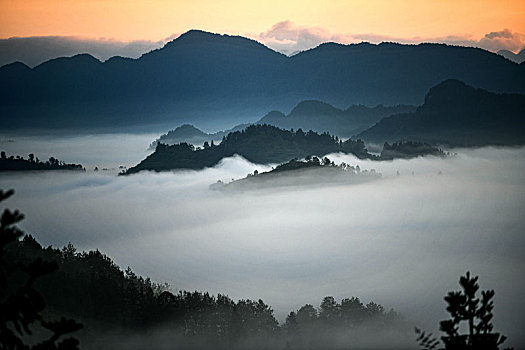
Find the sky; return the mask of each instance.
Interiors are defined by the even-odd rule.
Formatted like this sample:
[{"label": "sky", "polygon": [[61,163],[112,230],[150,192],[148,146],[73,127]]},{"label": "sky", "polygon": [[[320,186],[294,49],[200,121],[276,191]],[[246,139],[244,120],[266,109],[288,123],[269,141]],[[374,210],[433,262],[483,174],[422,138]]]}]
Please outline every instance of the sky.
[{"label": "sky", "polygon": [[[333,41],[342,43],[394,41],[406,43],[437,42],[480,47],[494,51],[505,49],[518,53],[525,45],[525,2],[521,0],[440,0],[425,1],[403,0],[328,0],[322,1],[302,0],[298,1],[195,0],[191,1],[169,0],[0,0],[0,40],[0,47],[5,44],[7,38],[50,37],[73,42],[73,53],[85,50],[104,60],[114,54],[136,57],[145,52],[157,47],[191,29],[198,29],[225,34],[246,36],[262,42],[272,48],[287,54],[317,46],[320,42]],[[48,38],[43,45],[68,56],[68,51]],[[87,42],[91,44],[78,47],[78,42]]]},{"label": "sky", "polygon": [[481,289],[495,289],[495,329],[510,337],[506,346],[523,346],[525,339],[523,332],[525,307],[523,269],[525,190],[522,179],[525,168],[525,148],[491,148],[454,150],[458,155],[445,159],[430,157],[382,162],[357,159],[350,155],[328,155],[337,163],[344,162],[380,172],[383,178],[360,184],[330,185],[239,193],[227,193],[209,190],[209,184],[244,177],[255,170],[266,171],[271,167],[251,163],[238,156],[224,159],[217,166],[200,171],[146,172],[124,177],[114,175],[117,170],[93,172],[93,166],[116,168],[120,165],[131,165],[146,157],[151,135],[108,135],[54,138],[0,138],[0,146],[9,153],[26,154],[31,148],[42,160],[52,154],[60,159],[82,163],[89,169],[85,173],[67,172],[0,174],[0,182],[6,188],[16,188],[16,194],[1,205],[18,209],[27,216],[20,226],[45,246],[62,247],[70,241],[81,250],[98,249],[124,269],[129,266],[138,274],[151,277],[154,282],[168,282],[174,291],[181,289],[224,293],[237,300],[241,298],[262,299],[273,308],[280,322],[290,312],[307,303],[318,306],[323,297],[331,295],[338,299],[355,296],[366,302],[373,301],[394,309],[410,319],[411,323],[439,335],[437,322],[446,318],[444,296],[449,290],[458,290],[458,278],[468,270],[479,277]]}]

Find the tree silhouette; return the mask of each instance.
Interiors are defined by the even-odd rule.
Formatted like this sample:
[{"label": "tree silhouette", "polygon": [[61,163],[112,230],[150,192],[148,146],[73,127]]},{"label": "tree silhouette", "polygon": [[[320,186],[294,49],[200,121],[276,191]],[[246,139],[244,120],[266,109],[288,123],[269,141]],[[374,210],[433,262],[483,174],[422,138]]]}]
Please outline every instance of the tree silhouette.
[{"label": "tree silhouette", "polygon": [[[47,321],[43,319],[42,312],[45,307],[44,299],[34,287],[35,282],[41,277],[50,273],[57,269],[57,263],[44,261],[40,257],[28,263],[6,259],[6,248],[20,239],[24,233],[15,225],[25,217],[18,210],[12,211],[5,209],[0,219],[0,348],[17,350],[22,349],[44,350],[59,349],[63,350],[78,349],[78,340],[74,338],[68,338],[58,342],[61,336],[81,329],[82,325],[72,320],[62,318],[57,321]],[[38,323],[53,334],[49,338],[31,346],[24,343],[24,338],[32,335],[31,325]],[[0,202],[13,195],[14,190],[5,191],[0,190]]]},{"label": "tree silhouette", "polygon": [[[447,311],[451,314],[451,319],[445,320],[440,322],[440,330],[447,335],[441,337],[445,350],[497,350],[502,343],[506,340],[505,336],[492,332],[493,328],[491,321],[493,317],[492,311],[494,307],[492,299],[496,293],[492,290],[484,291],[481,292],[481,299],[475,297],[479,289],[478,276],[471,277],[469,272],[467,271],[465,276],[460,277],[459,283],[462,288],[462,291],[450,291],[444,299],[447,303]],[[431,334],[428,334],[416,328],[417,340],[420,346],[427,350],[431,350],[436,349],[439,343]],[[468,325],[468,334],[460,334],[460,324],[465,321]]]}]

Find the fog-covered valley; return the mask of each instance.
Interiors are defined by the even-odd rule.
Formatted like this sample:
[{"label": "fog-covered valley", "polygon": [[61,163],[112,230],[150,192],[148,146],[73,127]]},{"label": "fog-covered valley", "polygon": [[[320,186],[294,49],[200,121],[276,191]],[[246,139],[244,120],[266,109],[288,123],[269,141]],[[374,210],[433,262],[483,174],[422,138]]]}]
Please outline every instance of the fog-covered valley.
[{"label": "fog-covered valley", "polygon": [[433,157],[377,162],[340,154],[328,155],[337,163],[344,162],[383,173],[381,179],[361,184],[268,190],[233,194],[209,190],[209,185],[219,180],[226,182],[244,177],[255,170],[266,171],[272,167],[253,164],[240,157],[226,158],[217,166],[199,171],[143,172],[129,176],[116,176],[117,171],[93,172],[94,166],[116,169],[121,165],[130,166],[144,158],[152,135],[106,135],[53,139],[2,137],[1,149],[23,155],[32,152],[43,159],[51,155],[67,161],[82,163],[89,170],[84,173],[58,172],[0,174],[1,188],[15,188],[15,196],[1,205],[20,209],[27,216],[20,226],[44,245],[62,246],[70,242],[81,250],[98,249],[109,256],[122,268],[129,266],[138,274],[171,284],[172,290],[199,290],[226,294],[233,298],[261,298],[275,309],[276,316],[282,323],[288,313],[307,303],[318,305],[323,296],[332,295],[338,300],[355,295],[366,302],[372,300],[401,313],[413,324],[437,333],[438,321],[447,317],[443,297],[449,290],[458,289],[457,280],[467,269],[479,276],[482,289],[495,289],[495,328],[509,337],[508,346],[525,344],[523,317],[525,310],[523,265],[525,194],[525,148],[454,149],[455,156],[445,159]]}]

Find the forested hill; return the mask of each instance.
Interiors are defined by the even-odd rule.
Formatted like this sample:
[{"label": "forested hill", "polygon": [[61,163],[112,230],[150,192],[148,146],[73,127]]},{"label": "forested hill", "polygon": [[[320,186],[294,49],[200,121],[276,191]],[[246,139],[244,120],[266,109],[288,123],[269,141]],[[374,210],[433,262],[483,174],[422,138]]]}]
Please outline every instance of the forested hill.
[{"label": "forested hill", "polygon": [[[236,301],[226,295],[195,291],[171,291],[170,285],[153,283],[150,279],[136,275],[129,267],[124,271],[107,256],[98,251],[79,252],[71,243],[61,249],[50,247],[44,248],[31,236],[26,236],[2,248],[0,257],[17,266],[35,266],[36,262],[55,265],[58,269],[53,272],[39,275],[31,292],[15,300],[20,303],[35,303],[39,300],[45,300],[45,316],[50,320],[65,315],[84,325],[82,330],[71,335],[80,340],[80,349],[164,349],[168,340],[171,348],[182,349],[285,349],[287,343],[295,349],[303,348],[303,344],[309,344],[308,349],[327,349],[334,343],[332,339],[334,332],[343,337],[337,341],[350,345],[366,339],[368,333],[379,334],[407,343],[411,340],[410,328],[394,310],[387,311],[382,305],[372,302],[364,303],[357,297],[345,298],[339,302],[330,296],[323,298],[318,308],[308,304],[290,312],[284,323],[279,325],[272,308],[262,300],[241,299]],[[22,281],[10,276],[7,281],[10,288],[17,286]],[[128,348],[130,337],[143,343]],[[26,310],[29,306],[22,304],[18,306]],[[59,347],[59,349],[78,349],[71,347]],[[373,337],[366,341],[374,345]],[[33,324],[31,330],[39,329]]]},{"label": "forested hill", "polygon": [[376,45],[366,43],[347,45],[327,43],[290,57],[285,56],[247,38],[215,34],[192,30],[167,44],[161,49],[150,52],[137,59],[115,57],[102,62],[87,54],[51,60],[31,68],[19,62],[0,67],[0,128],[55,128],[82,129],[98,127],[143,127],[147,125],[197,123],[208,128],[220,129],[242,123],[251,122],[270,110],[290,111],[299,100],[316,99],[341,107],[356,104],[376,105],[419,104],[430,87],[446,79],[459,79],[471,85],[493,91],[525,93],[525,66],[510,61],[499,55],[481,49],[434,44],[406,45],[387,43]]},{"label": "forested hill", "polygon": [[216,165],[221,159],[238,154],[252,162],[262,164],[286,162],[294,158],[303,158],[309,155],[315,155],[322,156],[330,153],[339,152],[352,154],[359,158],[372,158],[362,141],[348,140],[344,142],[328,133],[319,134],[312,131],[305,132],[300,129],[294,132],[281,129],[268,125],[251,125],[244,130],[233,132],[227,135],[219,145],[206,143],[202,149],[197,149],[192,145],[185,143],[169,146],[158,143],[156,151],[136,166],[127,170],[124,174],[130,174],[145,170],[163,171],[177,169],[200,169]]},{"label": "forested hill", "polygon": [[83,171],[86,169],[80,164],[70,164],[55,158],[56,157],[50,157],[46,162],[42,161],[32,153],[28,155],[28,159],[24,159],[24,157],[17,155],[18,156],[12,155],[8,156],[3,150],[0,155],[0,172],[5,171],[22,171],[45,170],[78,170]]},{"label": "forested hill", "polygon": [[443,82],[430,89],[425,98],[424,104],[419,107],[413,112],[394,115],[383,119],[375,125],[357,136],[367,142],[382,143],[386,141],[410,140],[454,146],[516,145],[525,145],[525,95],[517,94],[500,94],[472,87],[460,81],[451,79]]},{"label": "forested hill", "polygon": [[205,133],[194,126],[189,124],[184,124],[162,135],[157,139],[151,143],[149,149],[155,149],[158,143],[162,143],[168,145],[172,145],[180,143],[187,143],[195,145],[201,145],[206,141],[212,141],[219,142],[227,135],[231,132],[243,130],[251,124],[240,124],[228,130],[215,132],[216,133]]}]

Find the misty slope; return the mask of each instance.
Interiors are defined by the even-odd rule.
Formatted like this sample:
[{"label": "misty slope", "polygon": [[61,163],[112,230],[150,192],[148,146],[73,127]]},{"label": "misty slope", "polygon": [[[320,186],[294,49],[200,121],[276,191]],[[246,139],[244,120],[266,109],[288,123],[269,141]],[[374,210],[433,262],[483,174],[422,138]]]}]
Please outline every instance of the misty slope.
[{"label": "misty slope", "polygon": [[481,89],[477,89],[456,80],[447,80],[430,89],[425,98],[425,102],[415,112],[394,115],[383,119],[375,125],[357,136],[362,139],[369,142],[382,143],[386,141],[413,140],[445,144],[453,146],[516,145],[525,143],[525,95],[515,94],[497,94]]},{"label": "misty slope", "polygon": [[362,105],[353,105],[344,110],[339,109],[327,103],[313,100],[301,101],[287,116],[277,111],[272,111],[259,120],[257,124],[270,124],[282,128],[288,129],[295,128],[293,129],[313,130],[317,132],[327,132],[340,137],[350,137],[368,128],[373,125],[382,118],[395,114],[415,111],[416,107],[404,105],[399,105],[390,107],[379,105],[373,107],[369,107]]},{"label": "misty slope", "polygon": [[146,54],[138,59],[112,58],[103,63],[88,55],[82,55],[51,60],[31,69],[20,62],[0,67],[0,128],[73,128],[133,126],[196,122],[211,128],[222,128],[240,123],[252,121],[269,110],[290,110],[298,101],[316,99],[338,106],[359,103],[369,105],[419,104],[430,87],[446,79],[456,78],[474,86],[500,92],[525,92],[525,66],[510,62],[501,56],[480,49],[448,46],[439,44],[403,45],[388,43],[373,45],[364,43],[352,45],[326,44],[290,57],[286,57],[252,40],[236,36],[220,35],[193,30],[182,35],[162,48]]},{"label": "misty slope", "polygon": [[[284,129],[301,129],[305,131],[312,130],[319,133],[326,132],[341,137],[350,137],[368,128],[384,117],[399,113],[414,111],[416,107],[403,105],[388,107],[381,105],[374,107],[369,107],[361,105],[352,105],[344,111],[320,101],[310,100],[300,102],[289,115],[276,111],[269,112],[255,123],[261,125],[266,124],[275,126]],[[169,145],[185,142],[199,146],[211,141],[220,142],[228,133],[245,129],[249,124],[240,124],[230,129],[213,133],[205,133],[191,124],[184,124],[162,135],[150,144],[150,149],[155,149],[158,142]]]},{"label": "misty slope", "polygon": [[278,165],[270,171],[260,173],[256,171],[253,174],[249,173],[247,177],[227,183],[219,181],[209,187],[213,190],[240,191],[278,188],[282,189],[287,188],[294,188],[304,186],[325,186],[357,184],[381,178],[381,174],[376,172],[374,169],[361,171],[359,166],[355,167],[344,163],[337,165],[327,157],[320,159],[314,156],[305,161],[293,159],[289,162]]},{"label": "misty slope", "polygon": [[508,50],[501,50],[497,52],[500,55],[510,60],[519,64],[523,62],[525,62],[525,48],[523,48],[520,52],[516,54]]}]

